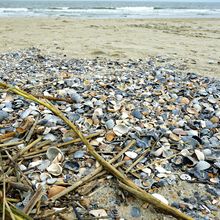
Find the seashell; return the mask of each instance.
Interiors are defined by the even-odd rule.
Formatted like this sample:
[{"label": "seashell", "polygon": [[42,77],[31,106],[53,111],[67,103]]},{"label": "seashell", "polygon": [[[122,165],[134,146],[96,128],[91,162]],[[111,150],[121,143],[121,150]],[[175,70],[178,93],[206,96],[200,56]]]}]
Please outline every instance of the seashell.
[{"label": "seashell", "polygon": [[136,152],[128,151],[124,153],[126,154],[125,155],[130,158],[133,159],[135,159],[138,155]]},{"label": "seashell", "polygon": [[211,95],[208,99],[208,101],[212,104],[214,104],[218,101],[212,96]]},{"label": "seashell", "polygon": [[47,170],[51,175],[55,176],[58,176],[62,174],[62,168],[59,164],[53,163],[48,167],[47,166]]},{"label": "seashell", "polygon": [[160,148],[156,150],[157,151],[150,153],[153,155],[157,157],[161,156],[164,150],[164,147],[160,147]]},{"label": "seashell", "polygon": [[20,114],[20,117],[23,119],[27,118],[33,110],[34,109],[29,108],[27,109],[23,112]]},{"label": "seashell", "polygon": [[211,165],[207,162],[202,160],[200,161],[196,164],[195,169],[199,170],[197,171],[202,171],[210,168]]},{"label": "seashell", "polygon": [[197,109],[190,108],[187,108],[187,112],[190,114],[197,115],[199,113],[195,110]]},{"label": "seashell", "polygon": [[29,162],[28,168],[30,168],[38,166],[42,163],[42,160],[36,160],[38,161],[34,161],[30,163]]},{"label": "seashell", "polygon": [[20,164],[18,165],[20,170],[23,171],[24,171],[28,168],[24,165],[22,164]]},{"label": "seashell", "polygon": [[95,217],[99,217],[98,218],[101,219],[100,217],[108,217],[108,216],[105,210],[103,209],[99,209],[95,210],[92,210],[88,212]]},{"label": "seashell", "polygon": [[219,119],[220,117],[220,110],[217,110],[215,113],[215,114]]},{"label": "seashell", "polygon": [[199,104],[194,104],[193,107],[197,112],[201,112],[202,108],[203,107]]},{"label": "seashell", "polygon": [[80,166],[78,162],[74,161],[66,161],[64,164],[64,168],[75,172],[79,172],[79,170]]},{"label": "seashell", "polygon": [[121,136],[127,133],[128,133],[129,129],[130,128],[122,124],[120,125],[116,125],[113,129],[114,133],[118,136]]},{"label": "seashell", "polygon": [[1,122],[7,118],[9,117],[9,115],[6,111],[0,110],[0,122]]},{"label": "seashell", "polygon": [[141,120],[143,117],[142,113],[138,110],[136,109],[132,112],[132,116],[134,116],[136,118]]},{"label": "seashell", "polygon": [[96,140],[92,140],[91,142],[90,140],[90,144],[94,146],[99,146],[100,144],[101,143]]},{"label": "seashell", "polygon": [[176,165],[181,165],[183,162],[183,157],[181,156],[177,156],[174,158],[170,160]]},{"label": "seashell", "polygon": [[149,147],[148,143],[142,140],[138,139],[137,138],[136,143],[137,147],[144,148],[145,148]]},{"label": "seashell", "polygon": [[149,190],[156,181],[150,178],[150,179],[145,178],[142,182],[142,184],[144,187],[145,188],[149,188]]},{"label": "seashell", "polygon": [[40,175],[40,179],[43,183],[44,182],[48,179],[52,178],[50,174],[46,173],[41,173]]},{"label": "seashell", "polygon": [[95,109],[95,110],[93,115],[98,116],[99,116],[99,117],[103,115],[103,112],[102,108],[99,108]]},{"label": "seashell", "polygon": [[136,207],[132,207],[130,213],[133,218],[139,218],[141,216],[141,212],[140,208]]},{"label": "seashell", "polygon": [[217,177],[215,178],[210,178],[210,182],[217,184],[220,183],[220,179]]},{"label": "seashell", "polygon": [[187,134],[187,132],[182,129],[178,128],[177,128],[172,131],[172,132],[177,135],[186,136]]},{"label": "seashell", "polygon": [[69,120],[74,121],[74,122],[80,119],[80,115],[76,113],[69,112],[68,116]]},{"label": "seashell", "polygon": [[196,139],[191,136],[183,136],[182,139],[183,142],[192,148],[194,148],[200,145],[200,144]]},{"label": "seashell", "polygon": [[43,135],[45,135],[49,133],[50,133],[50,132],[52,128],[48,127],[47,126],[43,133]]},{"label": "seashell", "polygon": [[92,101],[88,101],[84,102],[85,107],[86,106],[90,106],[89,107],[93,108],[94,106]]},{"label": "seashell", "polygon": [[201,152],[203,152],[204,156],[211,156],[212,152],[210,149],[205,149]]},{"label": "seashell", "polygon": [[219,117],[213,116],[210,120],[213,124],[218,123],[219,123]]},{"label": "seashell", "polygon": [[125,161],[131,161],[131,158],[127,156],[126,156],[122,159]]},{"label": "seashell", "polygon": [[204,153],[197,149],[196,148],[195,153],[196,155],[198,160],[201,161],[201,160],[205,160],[205,156]]},{"label": "seashell", "polygon": [[76,151],[73,156],[74,159],[78,159],[83,158],[83,157],[85,153],[86,152],[82,151],[78,150],[80,151]]},{"label": "seashell", "polygon": [[[64,156],[62,152],[59,148],[55,147],[49,147],[46,153],[47,158],[51,161],[58,162],[62,162],[64,160]],[[54,161],[55,160],[57,161]]]},{"label": "seashell", "polygon": [[50,185],[51,185],[57,182],[57,178],[51,178],[53,177],[49,178],[46,180],[46,183]]},{"label": "seashell", "polygon": [[169,204],[168,200],[163,196],[157,193],[153,193],[152,196],[154,196],[154,197],[167,205]]},{"label": "seashell", "polygon": [[214,166],[218,168],[219,170],[220,168],[220,162],[216,162],[215,164],[214,162]]},{"label": "seashell", "polygon": [[123,120],[129,118],[129,113],[127,111],[123,111],[121,117]]},{"label": "seashell", "polygon": [[115,138],[116,134],[112,131],[110,131],[106,133],[105,136],[105,137],[107,141],[111,141]]},{"label": "seashell", "polygon": [[171,172],[172,171],[168,171],[161,166],[156,166],[155,169],[160,173],[165,173],[170,174]]},{"label": "seashell", "polygon": [[113,119],[109,119],[111,120],[106,121],[105,126],[106,124],[107,129],[112,129],[115,125],[115,123]]},{"label": "seashell", "polygon": [[199,134],[200,133],[196,130],[191,130],[187,131],[187,134],[190,136],[198,136]]},{"label": "seashell", "polygon": [[57,140],[57,137],[54,135],[50,133],[49,133],[45,135],[43,139],[46,140],[51,140],[49,141],[53,142]]},{"label": "seashell", "polygon": [[187,174],[181,174],[180,177],[181,180],[191,181],[191,176]]},{"label": "seashell", "polygon": [[147,168],[143,168],[142,171],[147,174],[148,174],[149,177],[152,171],[150,170],[152,169]]},{"label": "seashell", "polygon": [[169,138],[172,140],[177,142],[180,141],[180,137],[177,135],[173,133],[170,133]]},{"label": "seashell", "polygon": [[167,176],[167,174],[163,173],[158,173],[156,176],[159,178],[166,178]]},{"label": "seashell", "polygon": [[73,101],[76,103],[78,103],[82,102],[82,97],[77,93],[75,92],[71,93],[73,92],[68,92],[70,97],[72,100]]},{"label": "seashell", "polygon": [[58,185],[54,186],[53,185],[50,189],[49,187],[48,194],[48,198],[50,198],[56,195],[66,189],[66,188],[62,186],[56,186]]},{"label": "seashell", "polygon": [[188,98],[184,97],[183,96],[180,100],[180,103],[183,104],[189,104],[190,102],[190,100]]},{"label": "seashell", "polygon": [[34,172],[29,174],[28,173],[28,177],[30,180],[34,180],[38,182],[40,181],[40,176],[39,172]]},{"label": "seashell", "polygon": [[39,166],[36,167],[41,171],[47,170],[46,169],[50,164],[51,162],[48,160],[42,160],[42,161]]}]

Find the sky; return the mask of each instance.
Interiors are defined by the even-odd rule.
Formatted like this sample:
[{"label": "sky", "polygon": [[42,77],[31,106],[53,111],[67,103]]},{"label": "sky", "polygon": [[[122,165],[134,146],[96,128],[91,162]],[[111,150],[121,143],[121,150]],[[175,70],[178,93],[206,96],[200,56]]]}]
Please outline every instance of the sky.
[{"label": "sky", "polygon": [[[172,2],[170,1],[177,2],[220,2],[220,0],[82,0],[85,1],[139,1],[154,2]],[[10,1],[29,1],[27,0],[7,0]],[[39,1],[58,1],[56,0],[36,0]],[[59,0],[62,1],[81,1],[79,0]],[[32,1],[34,0],[29,0]],[[1,0],[0,1],[1,3]]]}]

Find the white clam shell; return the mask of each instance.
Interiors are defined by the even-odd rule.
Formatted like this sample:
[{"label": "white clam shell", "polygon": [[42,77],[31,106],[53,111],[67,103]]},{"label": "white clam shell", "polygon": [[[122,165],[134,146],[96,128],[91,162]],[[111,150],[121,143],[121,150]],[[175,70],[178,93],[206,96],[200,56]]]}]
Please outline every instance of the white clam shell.
[{"label": "white clam shell", "polygon": [[149,177],[152,171],[150,170],[152,169],[147,168],[143,168],[142,171],[147,174],[148,174]]},{"label": "white clam shell", "polygon": [[47,158],[51,161],[56,162],[62,162],[64,160],[64,156],[62,152],[59,148],[55,147],[49,147],[46,153]]},{"label": "white clam shell", "polygon": [[164,147],[160,147],[160,148],[156,150],[156,151],[152,153],[154,156],[158,157],[163,153],[164,149]]},{"label": "white clam shell", "polygon": [[103,209],[99,209],[97,210],[93,210],[89,211],[90,214],[96,217],[107,217],[108,216],[105,210]]},{"label": "white clam shell", "polygon": [[171,172],[172,171],[167,171],[166,169],[161,166],[156,166],[155,169],[160,173],[165,173],[170,174]]},{"label": "white clam shell", "polygon": [[129,129],[130,128],[122,124],[118,125],[116,125],[113,129],[114,133],[118,136],[121,136],[127,133],[128,133]]},{"label": "white clam shell", "polygon": [[58,176],[62,174],[62,168],[59,164],[53,163],[47,168],[47,170],[50,174],[54,176]]},{"label": "white clam shell", "polygon": [[195,151],[196,156],[199,161],[204,160],[205,160],[205,156],[204,153],[197,149]]},{"label": "white clam shell", "polygon": [[42,163],[42,160],[36,160],[38,161],[34,161],[30,163],[29,162],[28,168],[30,168],[38,166]]},{"label": "white clam shell", "polygon": [[133,159],[135,159],[138,155],[136,152],[128,151],[124,153],[126,154],[125,155],[130,158]]}]

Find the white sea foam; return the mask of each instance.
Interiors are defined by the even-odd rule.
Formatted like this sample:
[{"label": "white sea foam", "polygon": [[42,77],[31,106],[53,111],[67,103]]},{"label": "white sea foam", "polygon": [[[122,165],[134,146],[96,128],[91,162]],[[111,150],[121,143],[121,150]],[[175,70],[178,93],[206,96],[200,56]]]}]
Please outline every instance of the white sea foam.
[{"label": "white sea foam", "polygon": [[102,18],[123,18],[121,17],[136,18],[166,18],[173,17],[171,18],[198,17],[220,17],[220,9],[197,9],[189,8],[191,9],[181,8],[177,9],[150,7],[113,7],[87,8],[83,8],[61,7],[49,7],[47,8],[0,8],[0,16],[59,16],[83,17]]}]

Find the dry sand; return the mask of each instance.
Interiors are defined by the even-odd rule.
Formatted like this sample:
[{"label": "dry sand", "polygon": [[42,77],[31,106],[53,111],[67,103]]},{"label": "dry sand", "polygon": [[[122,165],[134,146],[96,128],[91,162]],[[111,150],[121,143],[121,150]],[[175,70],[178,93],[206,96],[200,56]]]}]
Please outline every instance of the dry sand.
[{"label": "dry sand", "polygon": [[193,71],[200,74],[220,77],[220,19],[151,19],[144,19],[92,20],[57,18],[0,18],[0,52],[12,51],[33,46],[42,49],[44,52],[52,54],[65,54],[69,57],[83,58],[106,57],[114,59],[144,58],[157,55],[168,56],[178,65],[182,65],[186,67],[186,71]]}]

